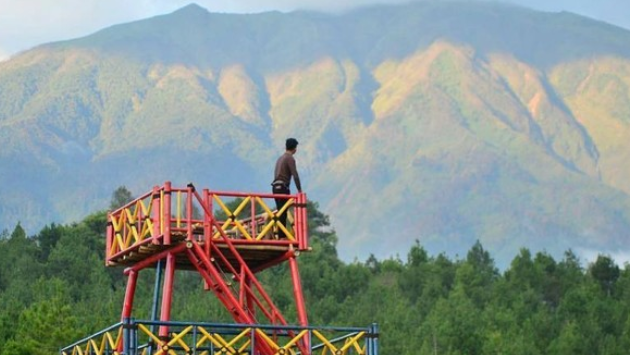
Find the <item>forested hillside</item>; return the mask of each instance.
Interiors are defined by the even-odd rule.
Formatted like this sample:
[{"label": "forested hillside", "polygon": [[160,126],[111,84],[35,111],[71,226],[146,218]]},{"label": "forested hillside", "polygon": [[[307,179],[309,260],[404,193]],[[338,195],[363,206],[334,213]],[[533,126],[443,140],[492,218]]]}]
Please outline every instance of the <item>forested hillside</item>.
[{"label": "forested hillside", "polygon": [[[492,257],[478,242],[459,260],[442,255],[431,255],[418,243],[414,244],[403,259],[392,258],[380,260],[372,256],[364,262],[342,262],[336,254],[337,236],[332,230],[327,217],[312,202],[309,206],[310,233],[314,250],[299,257],[300,269],[311,323],[318,325],[366,325],[377,321],[381,330],[379,355],[479,355],[483,354],[538,355],[590,355],[594,354],[625,355],[630,346],[630,267],[620,269],[608,256],[600,255],[593,264],[584,264],[569,250],[559,261],[544,253],[533,254],[525,248],[515,255],[505,272],[498,272]],[[120,316],[125,285],[121,269],[107,269],[103,266],[105,213],[100,211],[73,225],[49,225],[33,236],[27,236],[20,225],[0,235],[0,355],[53,355],[63,346],[116,322]],[[194,273],[176,275],[173,320],[230,321],[229,316],[210,293],[204,291],[201,280]],[[283,265],[264,272],[262,279],[284,314],[292,314],[288,308],[292,292],[288,271]],[[149,318],[154,273],[149,270],[141,272],[134,307],[134,315],[139,318]]]},{"label": "forested hillside", "polygon": [[287,137],[294,136],[301,142],[297,158],[305,190],[331,217],[339,232],[342,259],[404,255],[417,238],[430,253],[446,252],[449,257],[464,255],[477,239],[492,252],[503,269],[522,246],[558,257],[571,246],[579,256],[587,252],[621,253],[627,251],[630,240],[630,42],[630,31],[568,13],[544,13],[494,2],[426,1],[407,4],[374,6],[336,15],[304,12],[237,15],[211,13],[193,4],[170,14],[110,27],[82,38],[38,46],[0,64],[0,225],[12,226],[19,221],[33,235],[47,222],[70,223],[106,206],[109,192],[121,183],[139,192],[168,180],[178,185],[192,182],[211,189],[269,191],[273,164]]}]

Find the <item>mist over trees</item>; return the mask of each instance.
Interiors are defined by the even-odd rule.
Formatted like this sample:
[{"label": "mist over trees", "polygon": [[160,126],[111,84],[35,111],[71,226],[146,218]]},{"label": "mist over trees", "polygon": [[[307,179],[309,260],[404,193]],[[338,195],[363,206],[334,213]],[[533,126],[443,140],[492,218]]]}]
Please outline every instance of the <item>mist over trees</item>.
[{"label": "mist over trees", "polygon": [[[560,261],[545,253],[533,253],[523,248],[505,271],[497,270],[492,256],[477,242],[462,259],[453,260],[443,254],[431,255],[416,241],[405,257],[380,260],[372,255],[364,261],[344,262],[337,257],[337,236],[326,215],[319,211],[317,203],[309,203],[309,224],[313,251],[299,256],[300,270],[311,325],[366,326],[376,321],[380,328],[380,354],[434,355],[441,354],[626,354],[630,344],[630,267],[619,267],[609,256],[601,255],[591,264],[585,265],[569,249]],[[55,354],[59,348],[119,321],[125,287],[122,270],[103,267],[105,212],[98,212],[77,223],[69,225],[50,224],[34,236],[27,236],[19,223],[10,231],[6,229],[0,234],[0,355]],[[176,275],[172,319],[186,321],[231,322],[231,318],[212,294],[205,291],[197,273],[181,272]],[[284,314],[292,317],[292,291],[288,268],[282,265],[261,273],[260,278]],[[133,315],[140,319],[149,319],[154,275],[151,269],[140,273]]]}]

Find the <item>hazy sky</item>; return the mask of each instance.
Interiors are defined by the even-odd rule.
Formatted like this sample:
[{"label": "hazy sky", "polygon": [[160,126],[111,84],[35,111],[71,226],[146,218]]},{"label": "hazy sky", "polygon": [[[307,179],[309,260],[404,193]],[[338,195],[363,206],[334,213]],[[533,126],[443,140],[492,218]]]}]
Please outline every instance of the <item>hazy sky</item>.
[{"label": "hazy sky", "polygon": [[[31,48],[39,44],[84,36],[109,26],[171,12],[191,2],[195,2],[213,12],[243,13],[276,10],[285,12],[300,9],[307,9],[338,12],[357,6],[378,3],[402,3],[410,0],[198,0],[194,1],[188,0],[0,0],[0,60],[19,51]],[[569,11],[624,27],[630,29],[630,0],[489,0],[509,2],[532,8],[548,11]]]}]

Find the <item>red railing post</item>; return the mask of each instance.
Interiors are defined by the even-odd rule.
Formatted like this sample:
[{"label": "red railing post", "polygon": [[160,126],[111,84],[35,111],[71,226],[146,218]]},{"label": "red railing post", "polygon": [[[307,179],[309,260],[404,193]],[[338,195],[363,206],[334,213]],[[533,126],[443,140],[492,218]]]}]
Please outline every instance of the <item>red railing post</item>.
[{"label": "red railing post", "polygon": [[307,202],[306,195],[305,193],[298,193],[296,197],[296,206],[295,210],[296,218],[296,234],[298,237],[298,250],[304,250],[308,249],[308,231],[307,210],[306,206]]},{"label": "red railing post", "polygon": [[207,207],[207,214],[209,225],[209,229],[210,231],[208,235],[208,239],[206,241],[208,244],[212,242],[213,236],[213,228],[215,216],[214,215],[214,202],[212,194],[209,190],[205,189],[207,195],[208,203],[206,207]]},{"label": "red railing post", "polygon": [[109,213],[108,212],[107,218],[106,239],[106,248],[105,261],[105,265],[109,265],[108,264],[111,254],[111,249],[113,241],[113,237],[114,231],[111,218],[111,214]]},{"label": "red railing post", "polygon": [[163,228],[164,234],[164,245],[171,245],[171,181],[166,181],[164,185],[164,201],[162,201],[163,205],[163,216],[164,230]]},{"label": "red railing post", "polygon": [[193,185],[189,184],[187,187],[186,198],[186,214],[187,234],[187,239],[192,241],[193,237]]},{"label": "red railing post", "polygon": [[211,217],[206,213],[206,209],[211,210],[211,200],[208,189],[203,189],[202,194],[203,192],[203,203],[206,208],[202,208],[203,218],[202,218],[204,230],[204,248],[206,252],[206,255],[209,255],[210,248],[211,234]]},{"label": "red railing post", "polygon": [[295,218],[294,232],[296,239],[298,243],[298,250],[303,250],[303,226],[302,228],[303,223],[302,214],[301,193],[298,193],[295,198],[294,210]]},{"label": "red railing post", "polygon": [[[210,195],[209,191],[206,187],[202,192],[203,203],[202,212],[203,216],[202,220],[203,222],[204,234],[203,239],[204,245],[203,249],[206,256],[210,258],[212,238],[212,216],[207,213],[207,211],[212,211],[212,198]],[[210,290],[210,285],[206,279],[202,277],[204,284],[204,290]]]},{"label": "red railing post", "polygon": [[158,186],[154,186],[152,191],[152,195],[151,218],[153,223],[152,238],[152,244],[159,244],[160,242],[159,236],[161,235],[161,228],[160,205],[161,201],[160,200],[160,191]]},{"label": "red railing post", "polygon": [[252,240],[256,240],[257,234],[257,229],[256,212],[255,197],[250,195],[249,197],[251,201],[251,215],[250,224],[251,230],[250,234],[252,238]]},{"label": "red railing post", "polygon": [[302,198],[303,208],[302,212],[303,222],[303,230],[304,248],[305,250],[309,248],[309,238],[308,223],[308,219],[307,202],[308,202],[306,193],[302,193]]}]

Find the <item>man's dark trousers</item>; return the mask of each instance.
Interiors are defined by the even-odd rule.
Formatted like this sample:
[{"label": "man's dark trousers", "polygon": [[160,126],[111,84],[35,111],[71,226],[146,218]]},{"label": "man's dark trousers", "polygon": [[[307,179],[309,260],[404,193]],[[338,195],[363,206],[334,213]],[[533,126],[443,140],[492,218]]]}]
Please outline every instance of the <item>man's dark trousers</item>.
[{"label": "man's dark trousers", "polygon": [[[288,195],[290,194],[290,189],[283,184],[274,184],[272,190],[273,194],[277,194]],[[276,208],[279,212],[283,208],[285,204],[288,200],[288,198],[275,198]],[[287,211],[284,211],[278,218],[279,222],[283,225],[288,229],[286,222],[287,218]],[[278,238],[286,238],[284,231],[278,227]]]}]

